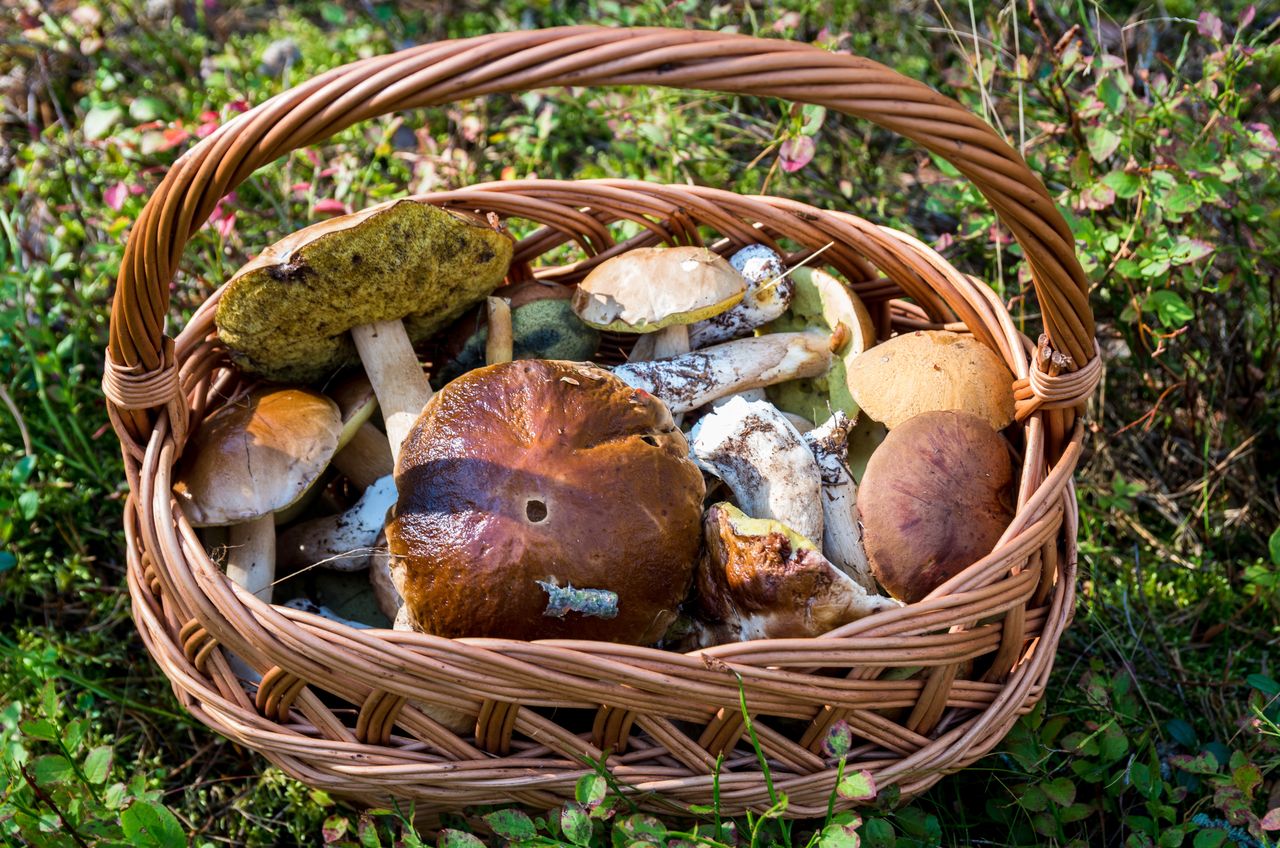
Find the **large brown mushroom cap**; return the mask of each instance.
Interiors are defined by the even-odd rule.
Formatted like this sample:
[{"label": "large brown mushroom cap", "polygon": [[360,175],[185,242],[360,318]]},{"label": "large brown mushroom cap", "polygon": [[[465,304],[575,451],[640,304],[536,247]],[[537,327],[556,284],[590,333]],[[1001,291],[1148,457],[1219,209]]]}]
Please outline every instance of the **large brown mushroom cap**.
[{"label": "large brown mushroom cap", "polygon": [[349,332],[353,327],[404,318],[411,338],[422,339],[447,325],[490,292],[505,277],[513,252],[513,241],[507,234],[438,208],[403,199],[311,225],[270,246],[229,280],[215,314],[219,333],[239,366],[281,382],[312,382],[358,359]]},{"label": "large brown mushroom cap", "polygon": [[609,259],[591,271],[578,287],[572,301],[573,309],[585,323],[602,330],[618,332],[648,333],[678,324],[690,324],[724,312],[742,300],[747,284],[742,275],[724,258],[704,247],[683,246],[667,248],[650,247],[634,249]]},{"label": "large brown mushroom cap", "polygon": [[863,352],[850,364],[848,376],[854,399],[867,415],[891,429],[921,413],[939,410],[960,410],[980,416],[996,429],[1006,427],[1014,417],[1013,376],[997,354],[975,338],[948,331],[929,330],[909,333],[895,337]]},{"label": "large brown mushroom cap", "polygon": [[325,396],[303,389],[256,389],[205,419],[185,448],[173,489],[194,526],[220,526],[242,522],[281,510],[301,497],[327,466],[338,445],[343,422],[337,405]]},{"label": "large brown mushroom cap", "polygon": [[875,578],[895,597],[912,604],[968,566],[990,553],[1012,519],[1012,462],[1004,439],[981,418],[961,411],[938,411],[921,414],[891,430],[869,461],[858,491],[866,549]]},{"label": "large brown mushroom cap", "polygon": [[[605,370],[586,364],[544,360],[517,360],[471,371],[446,386],[429,402],[404,445],[395,476],[400,495],[386,536],[411,622],[418,629],[446,637],[574,638],[647,644],[662,636],[688,589],[699,546],[700,507],[705,491],[702,475],[687,457],[688,445],[663,404],[645,392],[632,389]],[[616,615],[609,617],[609,594],[616,593]],[[568,588],[596,592],[569,597]]]}]

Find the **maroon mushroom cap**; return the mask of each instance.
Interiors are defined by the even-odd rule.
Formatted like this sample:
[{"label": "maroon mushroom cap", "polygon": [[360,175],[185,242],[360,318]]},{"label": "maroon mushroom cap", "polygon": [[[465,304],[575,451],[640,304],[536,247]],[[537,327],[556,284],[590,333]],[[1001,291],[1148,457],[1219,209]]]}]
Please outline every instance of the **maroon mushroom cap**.
[{"label": "maroon mushroom cap", "polygon": [[447,385],[428,403],[406,441],[395,473],[400,497],[386,535],[411,624],[423,631],[449,637],[484,636],[523,639],[574,638],[647,644],[657,640],[673,619],[690,583],[699,547],[703,477],[687,456],[687,443],[662,402],[593,365],[547,360],[518,360],[473,370]]},{"label": "maroon mushroom cap", "polygon": [[891,430],[869,460],[858,493],[866,550],[875,577],[893,597],[914,604],[960,571],[990,553],[1012,518],[1012,463],[1005,441],[983,418],[961,411],[936,411],[914,416]]}]

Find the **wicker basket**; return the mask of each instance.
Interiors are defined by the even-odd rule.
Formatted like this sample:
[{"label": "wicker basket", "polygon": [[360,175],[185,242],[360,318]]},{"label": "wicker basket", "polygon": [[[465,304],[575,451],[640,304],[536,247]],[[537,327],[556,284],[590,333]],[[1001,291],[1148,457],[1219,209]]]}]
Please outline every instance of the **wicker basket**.
[{"label": "wicker basket", "polygon": [[[1066,224],[1025,162],[984,123],[952,101],[873,62],[796,43],[701,31],[570,28],[509,33],[428,45],[339,67],[286,92],[222,126],[176,162],[134,226],[118,278],[104,386],[132,488],[124,514],[133,612],[144,642],[188,710],[218,733],[260,752],[293,776],[338,795],[382,806],[393,798],[412,800],[419,812],[509,801],[544,809],[572,796],[575,781],[601,760],[645,808],[710,803],[715,785],[725,813],[770,807],[770,794],[755,754],[744,740],[740,691],[790,817],[825,814],[837,771],[821,744],[834,720],[846,720],[855,738],[849,761],[910,796],[986,754],[1041,696],[1074,599],[1077,514],[1071,477],[1083,444],[1080,412],[1101,374],[1085,280]],[[424,202],[543,223],[518,245],[515,270],[573,282],[603,258],[642,244],[707,242],[722,251],[749,241],[773,242],[795,261],[831,243],[821,259],[848,279],[876,316],[879,332],[941,326],[970,332],[999,353],[1015,375],[1022,469],[1016,517],[994,551],[918,603],[855,622],[821,638],[735,643],[688,655],[606,643],[442,638],[408,632],[353,630],[303,612],[262,603],[231,583],[211,560],[171,496],[171,473],[189,431],[237,381],[213,330],[214,295],[174,340],[163,334],[170,285],[187,241],[224,196],[259,167],[355,123],[387,112],[536,87],[622,84],[685,87],[817,103],[891,128],[950,161],[981,190],[1018,241],[1032,271],[1046,332],[1037,345],[1018,332],[998,297],[912,237],[853,217],[774,197],[743,197],[715,189],[618,181],[514,181],[422,196]],[[453,734],[428,717],[423,706],[446,705],[476,716],[474,736]],[[259,689],[247,693],[228,666],[223,645],[264,673]],[[558,268],[531,265],[546,252],[576,242],[581,260]],[[615,243],[611,223],[639,223],[639,234]]]}]

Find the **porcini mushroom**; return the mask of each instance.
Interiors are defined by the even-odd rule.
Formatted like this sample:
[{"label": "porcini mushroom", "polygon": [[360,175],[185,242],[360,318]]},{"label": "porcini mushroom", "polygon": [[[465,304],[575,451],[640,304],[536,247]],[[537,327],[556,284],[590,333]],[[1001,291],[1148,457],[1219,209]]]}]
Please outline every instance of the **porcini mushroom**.
[{"label": "porcini mushroom", "polygon": [[769,398],[783,411],[795,413],[816,422],[823,420],[832,412],[841,411],[851,418],[858,414],[858,406],[851,391],[849,368],[860,354],[875,343],[875,328],[869,312],[856,293],[834,276],[820,269],[801,267],[793,271],[795,294],[786,313],[766,326],[764,331],[773,333],[815,328],[830,332],[833,356],[828,371],[812,377],[776,384],[769,389]]},{"label": "porcini mushroom", "polygon": [[522,639],[569,638],[647,644],[659,638],[673,619],[689,585],[699,546],[701,503],[705,490],[701,473],[687,457],[688,445],[663,404],[649,394],[632,389],[605,370],[590,364],[543,360],[517,360],[471,371],[454,380],[433,397],[411,432],[395,470],[399,496],[387,534],[394,576],[414,628],[446,637],[485,636]]},{"label": "porcini mushroom", "polygon": [[782,413],[767,402],[733,398],[701,419],[690,432],[692,452],[699,466],[725,482],[740,508],[750,517],[777,520],[809,539],[819,543],[823,538],[823,512],[821,502],[821,473],[812,453],[804,440]]},{"label": "porcini mushroom", "polygon": [[755,329],[780,317],[789,308],[795,293],[795,283],[778,253],[764,245],[752,244],[737,250],[729,259],[730,265],[740,273],[747,282],[747,289],[741,302],[724,312],[689,326],[689,349],[696,349],[750,335]]},{"label": "porcini mushroom", "polygon": [[779,521],[751,518],[727,502],[710,506],[704,520],[705,548],[696,573],[696,605],[693,627],[682,650],[753,639],[814,637],[870,614],[899,606],[894,600],[869,592],[824,558],[812,542]]},{"label": "porcini mushroom", "polygon": [[825,423],[801,435],[816,460],[821,473],[823,524],[822,551],[829,560],[868,591],[875,592],[875,581],[871,574],[863,542],[857,503],[857,487],[846,463],[848,438],[853,423],[843,411],[837,410]]},{"label": "porcini mushroom", "polygon": [[[529,280],[495,289],[494,294],[508,301],[510,308],[512,359],[551,359],[582,361],[590,360],[601,346],[600,332],[581,321],[571,308],[572,287],[536,280]],[[432,384],[438,388],[466,371],[494,362],[485,355],[489,340],[488,309],[472,308],[432,345],[433,361],[438,365],[431,377]]]},{"label": "porcini mushroom", "polygon": [[338,406],[327,397],[307,390],[255,388],[242,398],[219,409],[203,421],[186,446],[175,476],[174,493],[194,527],[230,525],[226,565],[228,577],[262,600],[269,601],[275,572],[275,528],[273,514],[297,502],[323,472],[337,448],[342,427]]},{"label": "porcini mushroom", "polygon": [[1012,518],[1012,465],[1006,441],[981,417],[962,411],[933,411],[918,415],[893,428],[871,458],[858,490],[866,550],[874,576],[891,595],[912,604],[966,567],[991,552]]},{"label": "porcini mushroom", "polygon": [[368,567],[374,544],[385,523],[387,512],[395,503],[396,493],[393,477],[389,475],[377,480],[364,491],[354,505],[344,512],[310,519],[294,525],[281,534],[278,542],[280,568],[295,568],[299,566],[321,564],[328,568],[344,571],[359,571]]},{"label": "porcini mushroom", "polygon": [[446,325],[501,282],[513,253],[513,240],[506,234],[454,214],[411,201],[396,201],[312,225],[277,241],[233,276],[223,291],[215,316],[219,334],[239,366],[278,381],[307,382],[322,378],[358,357],[377,394],[393,455],[432,392],[412,348],[411,337],[421,338]]},{"label": "porcini mushroom", "polygon": [[613,373],[629,385],[655,395],[667,405],[673,414],[688,412],[722,397],[796,378],[825,373],[831,360],[828,338],[818,333],[801,333],[781,333],[736,340],[662,360],[625,363],[612,368]]},{"label": "porcini mushroom", "polygon": [[638,333],[659,333],[654,339],[653,357],[661,359],[690,351],[688,325],[724,312],[740,302],[746,290],[746,281],[724,258],[704,247],[683,246],[666,248],[650,247],[633,249],[605,261],[591,271],[579,284],[572,301],[574,312],[587,324],[601,330]]},{"label": "porcini mushroom", "polygon": [[1001,359],[987,346],[974,338],[949,331],[927,330],[903,334],[881,343],[858,356],[850,366],[849,377],[854,399],[867,414],[890,429],[921,413],[940,410],[960,410],[978,415],[997,430],[1007,426],[1014,417],[1013,376]]},{"label": "porcini mushroom", "polygon": [[326,393],[337,403],[342,416],[342,430],[339,440],[339,448],[332,461],[333,465],[359,489],[363,490],[380,477],[391,474],[393,466],[392,455],[385,435],[369,422],[377,403],[371,383],[363,373],[357,373],[341,381]]}]

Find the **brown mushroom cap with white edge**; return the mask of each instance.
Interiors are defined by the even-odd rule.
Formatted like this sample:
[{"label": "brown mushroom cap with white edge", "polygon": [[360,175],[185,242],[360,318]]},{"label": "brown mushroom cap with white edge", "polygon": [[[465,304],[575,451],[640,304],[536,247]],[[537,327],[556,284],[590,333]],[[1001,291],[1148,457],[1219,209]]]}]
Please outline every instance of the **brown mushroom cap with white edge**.
[{"label": "brown mushroom cap with white edge", "polygon": [[935,411],[919,415],[890,430],[869,461],[858,491],[866,550],[874,576],[891,595],[909,603],[916,602],[968,566],[990,553],[1013,518],[1013,467],[1005,439],[980,417],[962,411]]},{"label": "brown mushroom cap with white edge", "polygon": [[277,389],[257,388],[206,417],[186,446],[176,476],[174,491],[194,526],[232,525],[282,510],[301,497],[326,468],[338,445],[343,423],[337,404],[323,395],[304,389]]},{"label": "brown mushroom cap with white edge", "polygon": [[683,246],[667,248],[648,247],[635,249],[611,258],[592,270],[578,286],[572,301],[573,310],[588,325],[604,331],[640,333],[654,332],[673,325],[694,323],[725,311],[741,301],[746,290],[746,280],[724,258],[704,247]]},{"label": "brown mushroom cap with white edge", "polygon": [[399,497],[387,530],[392,569],[414,628],[446,637],[484,636],[522,639],[567,638],[647,644],[657,640],[673,620],[689,586],[699,547],[704,478],[688,457],[688,445],[663,403],[593,365],[549,360],[516,360],[470,371],[448,384],[428,403],[406,441],[395,471]]},{"label": "brown mushroom cap with white edge", "polygon": [[848,376],[854,399],[867,415],[890,429],[921,413],[942,410],[959,410],[978,415],[997,430],[1007,426],[1014,417],[1013,376],[999,356],[982,342],[972,337],[948,331],[928,330],[908,333],[890,339],[863,352],[850,364]]}]

